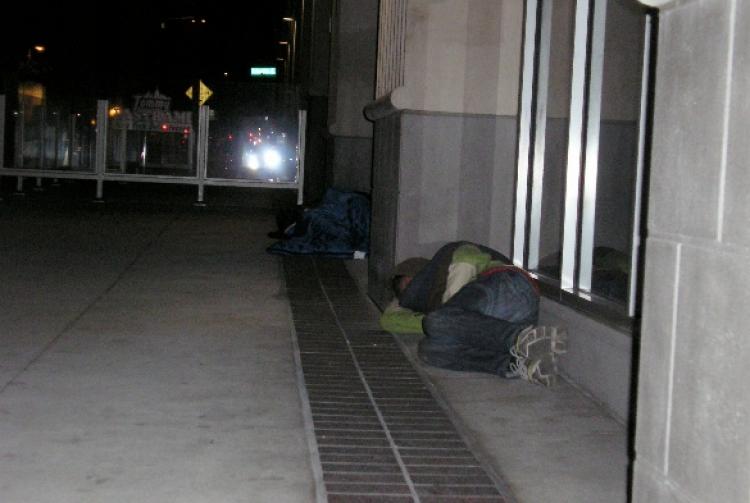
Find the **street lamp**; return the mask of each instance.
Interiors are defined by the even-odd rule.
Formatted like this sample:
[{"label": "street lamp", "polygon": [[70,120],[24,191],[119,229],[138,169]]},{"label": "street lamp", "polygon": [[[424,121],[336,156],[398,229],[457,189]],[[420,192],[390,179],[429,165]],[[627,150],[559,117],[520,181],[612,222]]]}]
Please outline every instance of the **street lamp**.
[{"label": "street lamp", "polygon": [[282,20],[291,24],[291,52],[292,56],[290,61],[292,82],[294,79],[296,56],[296,20],[291,17],[283,17]]},{"label": "street lamp", "polygon": [[27,55],[27,60],[31,62],[33,54],[42,54],[46,52],[46,46],[42,45],[35,45],[33,46],[28,48]]}]

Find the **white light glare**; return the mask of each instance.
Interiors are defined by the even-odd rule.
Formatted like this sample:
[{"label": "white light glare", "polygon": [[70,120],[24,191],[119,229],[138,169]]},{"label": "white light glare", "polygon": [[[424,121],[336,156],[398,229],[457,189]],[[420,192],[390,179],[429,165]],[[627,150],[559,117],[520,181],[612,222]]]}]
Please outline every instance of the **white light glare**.
[{"label": "white light glare", "polygon": [[255,171],[259,169],[260,165],[260,161],[257,155],[258,154],[246,152],[243,156],[243,163],[245,167]]},{"label": "white light glare", "polygon": [[268,167],[272,169],[276,168],[281,164],[282,160],[281,156],[277,150],[268,148],[263,153],[263,158],[264,164]]}]

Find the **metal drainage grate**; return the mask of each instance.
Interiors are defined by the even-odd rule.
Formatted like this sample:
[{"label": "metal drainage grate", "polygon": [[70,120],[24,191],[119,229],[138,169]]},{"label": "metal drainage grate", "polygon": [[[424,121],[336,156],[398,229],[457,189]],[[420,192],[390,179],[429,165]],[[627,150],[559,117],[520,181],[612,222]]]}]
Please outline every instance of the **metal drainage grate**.
[{"label": "metal drainage grate", "polygon": [[503,495],[462,439],[451,421],[432,395],[392,335],[379,329],[377,322],[379,313],[361,293],[341,261],[308,257],[284,257],[284,267],[287,290],[291,305],[299,353],[328,503],[396,503],[407,502],[436,503],[510,503],[511,497]]}]

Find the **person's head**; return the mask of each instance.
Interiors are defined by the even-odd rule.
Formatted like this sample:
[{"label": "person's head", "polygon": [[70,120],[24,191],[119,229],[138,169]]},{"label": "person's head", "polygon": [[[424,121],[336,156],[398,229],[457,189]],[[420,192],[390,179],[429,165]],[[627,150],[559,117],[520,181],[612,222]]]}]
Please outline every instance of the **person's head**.
[{"label": "person's head", "polygon": [[409,284],[413,278],[413,276],[403,274],[399,274],[393,276],[391,283],[391,287],[394,294],[397,299],[400,299],[403,292]]},{"label": "person's head", "polygon": [[414,277],[429,261],[428,259],[418,257],[414,257],[405,260],[397,265],[394,270],[394,274],[391,280],[391,287],[397,299],[401,299],[401,295],[408,286]]}]

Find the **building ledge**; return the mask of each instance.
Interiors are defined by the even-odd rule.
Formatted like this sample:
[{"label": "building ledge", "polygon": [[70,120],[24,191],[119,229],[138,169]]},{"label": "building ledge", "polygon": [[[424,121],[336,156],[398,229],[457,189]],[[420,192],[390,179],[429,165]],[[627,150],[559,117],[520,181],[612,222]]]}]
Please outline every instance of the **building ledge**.
[{"label": "building ledge", "polygon": [[648,7],[660,9],[665,9],[674,7],[678,5],[686,3],[693,0],[639,0],[640,3]]},{"label": "building ledge", "polygon": [[398,87],[387,94],[379,98],[364,107],[364,111],[365,117],[369,120],[374,122],[409,108],[410,101],[405,87]]}]

